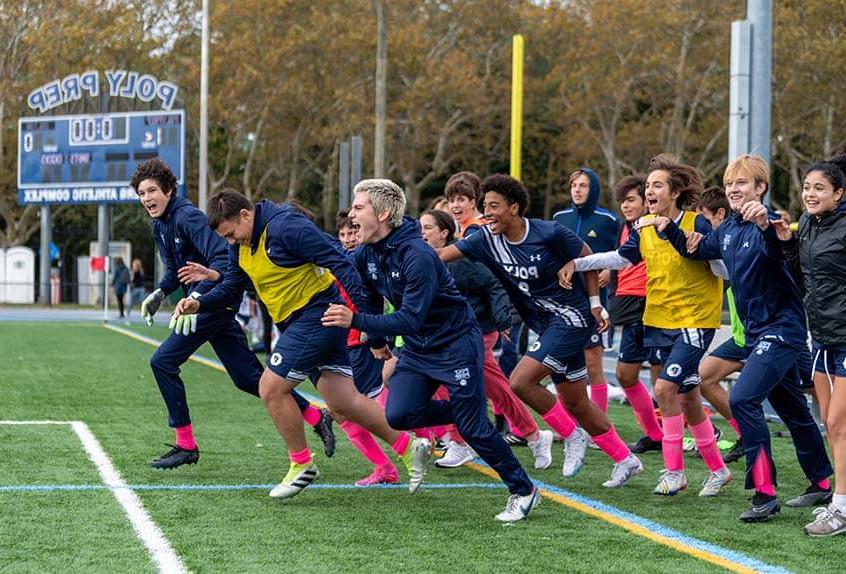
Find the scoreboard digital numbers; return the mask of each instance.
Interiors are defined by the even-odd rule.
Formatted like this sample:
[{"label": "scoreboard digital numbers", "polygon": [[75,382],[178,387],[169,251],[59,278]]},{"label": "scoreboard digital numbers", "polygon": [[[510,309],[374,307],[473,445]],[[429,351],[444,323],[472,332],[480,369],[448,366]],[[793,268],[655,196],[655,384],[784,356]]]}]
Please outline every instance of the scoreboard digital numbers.
[{"label": "scoreboard digital numbers", "polygon": [[170,166],[178,180],[179,194],[184,196],[184,162],[185,118],[183,110],[168,111],[130,112],[87,115],[30,117],[19,119],[18,164],[18,204],[67,204],[135,202],[137,198],[129,183],[138,163],[158,157]]}]

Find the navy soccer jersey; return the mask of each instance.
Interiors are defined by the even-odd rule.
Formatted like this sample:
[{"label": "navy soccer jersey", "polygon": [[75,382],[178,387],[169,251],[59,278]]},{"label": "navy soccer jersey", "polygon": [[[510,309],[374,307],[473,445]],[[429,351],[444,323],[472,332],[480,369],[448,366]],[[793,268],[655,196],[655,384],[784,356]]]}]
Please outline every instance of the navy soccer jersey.
[{"label": "navy soccer jersey", "polygon": [[560,224],[536,219],[525,219],[527,233],[522,240],[517,242],[508,241],[503,235],[494,235],[486,225],[478,232],[456,243],[456,247],[467,257],[485,264],[494,274],[506,290],[512,302],[525,323],[534,331],[542,333],[553,318],[560,318],[565,324],[575,327],[588,327],[593,325],[587,295],[580,281],[575,281],[572,290],[563,289],[559,284],[558,271],[568,262],[580,256],[584,243],[575,233]]}]

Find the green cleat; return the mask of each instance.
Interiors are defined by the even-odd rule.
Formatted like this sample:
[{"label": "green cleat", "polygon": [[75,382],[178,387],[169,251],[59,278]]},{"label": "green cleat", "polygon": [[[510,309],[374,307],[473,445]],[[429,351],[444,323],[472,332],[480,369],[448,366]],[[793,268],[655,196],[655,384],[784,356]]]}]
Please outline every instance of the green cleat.
[{"label": "green cleat", "polygon": [[304,464],[299,464],[291,463],[289,470],[282,482],[272,489],[269,496],[276,498],[290,498],[298,494],[303,490],[314,482],[319,478],[320,473],[314,461]]}]

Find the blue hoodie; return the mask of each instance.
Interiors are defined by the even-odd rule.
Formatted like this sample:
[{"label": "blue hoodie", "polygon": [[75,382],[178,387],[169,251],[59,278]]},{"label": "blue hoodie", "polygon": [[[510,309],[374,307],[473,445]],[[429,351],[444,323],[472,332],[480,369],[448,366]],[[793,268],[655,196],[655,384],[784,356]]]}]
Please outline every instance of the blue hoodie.
[{"label": "blue hoodie", "polygon": [[405,216],[402,224],[377,243],[358,246],[355,252],[355,262],[371,301],[369,305],[371,310],[380,308],[383,296],[397,309],[392,315],[371,314],[356,312],[353,318],[352,327],[379,337],[403,336],[406,346],[412,351],[423,352],[441,349],[470,331],[476,325],[472,309],[457,289],[450,273],[435,251],[422,239],[418,221]]},{"label": "blue hoodie", "polygon": [[[296,268],[308,262],[330,270],[343,287],[358,309],[367,309],[367,301],[363,293],[361,279],[347,255],[333,242],[331,237],[318,228],[311,220],[288,204],[279,205],[264,199],[256,204],[254,210],[254,220],[250,244],[253,251],[257,248],[263,232],[267,229],[265,248],[271,261],[281,268]],[[240,301],[243,291],[252,283],[239,264],[240,245],[229,246],[229,262],[220,284],[201,298],[201,308],[205,311],[235,304]],[[341,302],[339,290],[334,285],[314,295],[308,303],[324,302],[328,304]]]},{"label": "blue hoodie", "polygon": [[598,206],[601,190],[601,185],[598,175],[591,169],[584,167],[580,169],[587,175],[590,182],[590,187],[588,197],[584,204],[576,206],[573,202],[569,208],[556,212],[553,216],[553,220],[574,231],[591,249],[595,253],[599,253],[616,250],[616,244],[620,231],[620,221],[614,213]]},{"label": "blue hoodie", "polygon": [[738,213],[732,213],[720,226],[701,241],[696,252],[692,254],[687,253],[685,235],[672,220],[664,232],[667,237],[682,256],[693,259],[702,260],[722,259],[728,271],[738,315],[745,329],[747,344],[751,344],[760,337],[765,335],[781,337],[786,343],[801,347],[807,344],[806,319],[800,291],[789,269],[781,244],[772,226],[762,232],[754,223],[744,220]]},{"label": "blue hoodie", "polygon": [[206,215],[185,198],[178,197],[173,193],[163,214],[153,221],[154,238],[164,266],[164,273],[157,287],[167,295],[182,287],[186,295],[193,293],[206,293],[214,287],[217,282],[205,281],[189,284],[181,284],[176,273],[190,260],[222,273],[227,267],[227,242],[211,229]]}]

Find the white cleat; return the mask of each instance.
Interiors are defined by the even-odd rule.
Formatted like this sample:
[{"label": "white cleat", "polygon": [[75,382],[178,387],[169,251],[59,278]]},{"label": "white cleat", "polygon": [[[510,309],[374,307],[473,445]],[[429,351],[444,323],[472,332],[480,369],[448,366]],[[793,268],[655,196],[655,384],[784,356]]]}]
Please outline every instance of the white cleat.
[{"label": "white cleat", "polygon": [[582,428],[577,427],[570,436],[565,438],[563,450],[564,456],[564,462],[562,468],[562,475],[565,477],[573,477],[577,475],[584,463],[589,436]]},{"label": "white cleat", "polygon": [[632,477],[640,474],[644,471],[641,461],[633,453],[626,458],[613,466],[611,478],[603,483],[603,486],[609,488],[616,488],[624,486]]},{"label": "white cleat", "polygon": [[520,521],[525,519],[532,510],[538,506],[541,497],[539,489],[536,486],[530,494],[523,496],[515,494],[509,496],[505,509],[495,517],[497,521],[509,523]]},{"label": "white cleat", "polygon": [[318,468],[314,463],[300,464],[296,464],[292,463],[288,472],[281,483],[274,487],[269,494],[270,497],[279,498],[290,498],[298,494],[307,487],[319,478],[320,474]]},{"label": "white cleat", "polygon": [[466,444],[461,444],[454,441],[449,441],[446,453],[440,458],[434,461],[434,465],[440,468],[458,468],[474,460],[477,456],[473,449]]},{"label": "white cleat", "polygon": [[712,497],[717,496],[726,485],[730,483],[732,479],[732,475],[729,469],[725,467],[709,474],[703,482],[703,486],[698,495],[701,497]]},{"label": "white cleat", "polygon": [[425,477],[427,464],[432,459],[432,446],[430,440],[423,438],[415,438],[409,447],[406,455],[402,457],[409,474],[409,491],[412,495],[419,489]]},{"label": "white cleat", "polygon": [[552,431],[546,430],[539,430],[537,441],[529,442],[528,445],[534,457],[534,468],[540,470],[548,468],[552,462],[552,447],[554,437]]},{"label": "white cleat", "polygon": [[659,482],[652,492],[657,495],[672,496],[687,488],[687,480],[684,470],[672,471],[662,469]]}]

